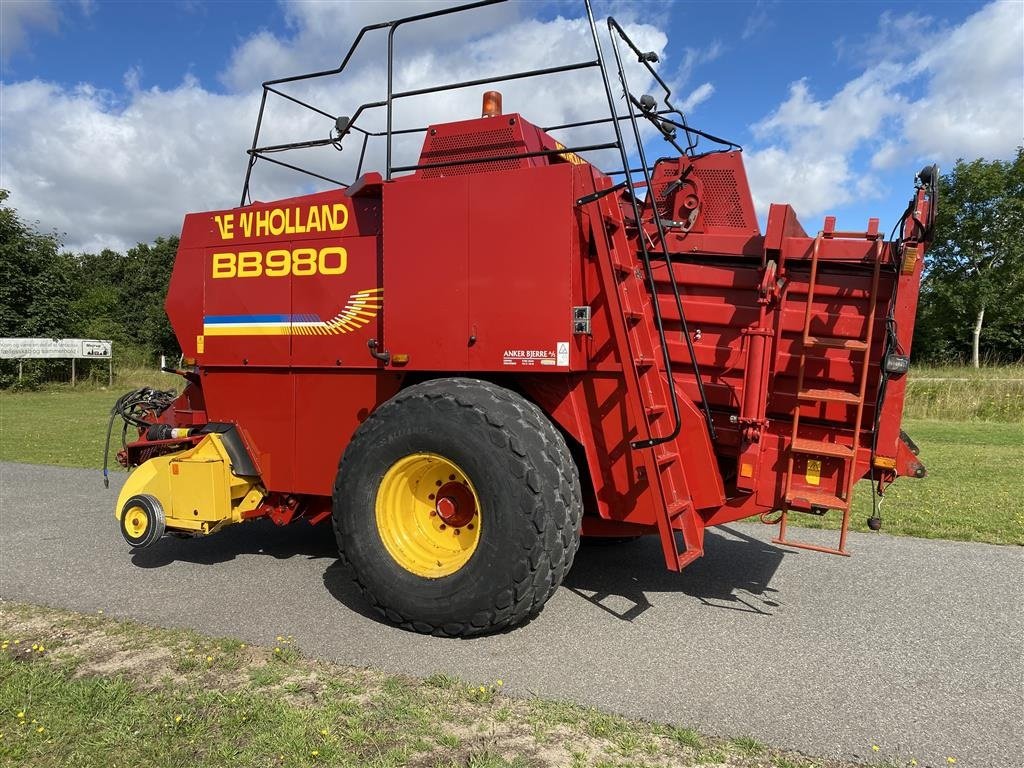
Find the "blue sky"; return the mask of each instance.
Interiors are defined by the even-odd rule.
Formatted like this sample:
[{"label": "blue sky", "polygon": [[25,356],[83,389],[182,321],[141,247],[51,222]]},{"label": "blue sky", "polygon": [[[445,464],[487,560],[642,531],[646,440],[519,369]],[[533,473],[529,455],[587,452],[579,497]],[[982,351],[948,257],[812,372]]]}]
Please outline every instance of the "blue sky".
[{"label": "blue sky", "polygon": [[[829,2],[634,3],[594,1],[598,16],[613,13],[663,58],[663,68],[696,126],[743,144],[759,210],[769,202],[794,202],[809,230],[818,227],[822,213],[839,213],[841,226],[858,229],[873,214],[892,224],[910,194],[914,171],[930,160],[948,168],[956,157],[1009,157],[1024,139],[1024,4],[1016,0],[999,3]],[[0,185],[11,190],[13,204],[45,227],[59,229],[71,248],[119,247],[177,230],[184,212],[235,205],[261,79],[335,64],[360,25],[433,5],[428,0],[324,3],[280,2],[31,3],[3,2]],[[437,71],[470,78],[491,66],[542,66],[586,52],[573,21],[583,16],[581,2],[522,2],[410,37],[407,82],[421,84]],[[513,108],[541,123],[580,113],[565,100],[593,97],[593,90],[512,91]],[[341,106],[349,93],[357,102],[373,94],[374,62],[368,57],[354,85],[341,84],[315,94]],[[264,200],[307,188],[275,172],[265,177]],[[423,106],[431,119],[441,119],[437,103]],[[467,109],[461,101],[445,103],[451,111]]]}]

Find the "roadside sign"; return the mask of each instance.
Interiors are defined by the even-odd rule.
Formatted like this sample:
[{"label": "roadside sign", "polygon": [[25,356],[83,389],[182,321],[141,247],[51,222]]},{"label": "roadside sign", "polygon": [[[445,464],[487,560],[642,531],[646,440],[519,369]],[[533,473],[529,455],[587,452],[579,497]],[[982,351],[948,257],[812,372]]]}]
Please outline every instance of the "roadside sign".
[{"label": "roadside sign", "polygon": [[112,342],[108,340],[84,339],[13,338],[0,338],[0,359],[58,358],[85,359],[109,359],[112,355]]}]

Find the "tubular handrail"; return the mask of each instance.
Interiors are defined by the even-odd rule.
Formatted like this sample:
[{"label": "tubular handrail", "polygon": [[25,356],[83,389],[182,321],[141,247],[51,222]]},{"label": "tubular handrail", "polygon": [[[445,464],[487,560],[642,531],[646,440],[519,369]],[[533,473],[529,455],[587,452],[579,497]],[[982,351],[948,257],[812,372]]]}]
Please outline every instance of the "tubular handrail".
[{"label": "tubular handrail", "polygon": [[[701,399],[709,434],[713,441],[716,437],[711,410],[706,396],[692,339],[689,332],[678,284],[672,264],[662,219],[655,210],[653,218],[666,264],[683,335]],[[638,58],[654,75],[665,91],[664,102],[669,109],[675,110],[669,100],[671,92],[651,66],[646,55],[639,50],[614,18],[609,17],[607,23],[621,83],[625,94],[633,103],[640,104],[630,91],[627,74],[623,66],[617,38],[624,40],[636,54]],[[656,309],[656,315],[667,368],[666,372],[672,382],[674,399],[674,382],[671,372],[670,357],[660,317],[654,276],[650,264],[650,255],[642,229],[642,223],[636,195],[630,195],[637,227],[640,231],[639,243],[649,278],[653,305]],[[630,123],[633,130],[638,155],[648,191],[654,189],[638,124],[630,108]],[[681,428],[681,420],[677,418],[675,428],[669,439],[675,439]],[[667,136],[665,137],[678,149],[678,145]],[[646,444],[652,441],[639,441]]]},{"label": "tubular handrail", "polygon": [[[682,112],[671,102],[672,90],[652,65],[658,57],[640,50],[614,18],[608,17],[608,29],[627,112],[619,115],[590,0],[584,0],[596,58],[558,66],[535,69],[399,91],[394,90],[395,33],[403,25],[497,4],[508,0],[478,0],[474,2],[364,26],[356,36],[338,67],[265,81],[251,147],[247,150],[248,160],[240,205],[244,206],[249,197],[252,168],[261,159],[345,188],[349,184],[272,157],[276,153],[329,146],[340,149],[349,134],[362,134],[356,177],[362,174],[369,138],[385,138],[385,176],[389,181],[395,173],[524,158],[613,149],[618,149],[623,169],[610,171],[608,175],[624,175],[623,195],[629,199],[640,232],[639,252],[648,276],[652,296],[656,298],[656,284],[651,264],[653,255],[643,234],[638,188],[652,188],[652,167],[648,164],[637,118],[648,119],[679,154],[694,156],[700,137],[734,149],[739,146],[690,126]],[[393,136],[427,132],[428,127],[395,128],[394,103],[400,99],[496,83],[566,73],[589,68],[599,68],[608,104],[608,116],[548,126],[542,130],[551,131],[611,124],[616,141],[585,144],[580,146],[413,165],[396,166],[393,162]],[[280,89],[281,85],[342,74],[369,32],[387,29],[387,98],[360,104],[350,118],[343,119]],[[259,139],[270,92],[334,122],[328,137],[260,146]],[[633,448],[649,448],[675,439],[681,431],[682,423],[663,318],[658,301],[652,301],[652,309],[661,347],[674,425],[670,434],[633,442]],[[654,216],[659,242],[669,268],[670,282],[711,438],[715,439],[715,431],[692,341],[687,326],[680,291],[671,263],[664,227],[659,217]],[[649,95],[639,99],[631,92],[621,56],[619,40],[626,44],[663,92],[660,109]],[[385,130],[370,130],[358,124],[359,119],[374,109],[385,109]],[[632,167],[619,123],[629,120],[640,167]],[[685,150],[675,141],[675,127],[686,134]],[[632,178],[639,173],[643,180]]]},{"label": "tubular handrail", "polygon": [[[680,432],[682,423],[669,351],[664,328],[664,322],[656,297],[656,286],[650,260],[650,255],[641,232],[639,239],[642,258],[647,275],[652,298],[651,305],[662,352],[663,362],[668,383],[669,397],[673,421],[673,428],[669,435],[648,438],[630,443],[633,448],[650,448],[674,440]],[[613,92],[604,61],[600,40],[589,0],[585,0],[585,3],[594,43],[601,66],[602,79],[611,115],[617,114]],[[627,172],[624,181],[638,227],[641,221],[639,205],[634,190],[631,174]],[[629,170],[630,165],[618,120],[612,121],[623,169]],[[641,158],[641,165],[649,189],[650,180],[645,161]],[[636,125],[631,104],[628,109],[633,125]],[[620,79],[622,74],[620,65]]]},{"label": "tubular handrail", "polygon": [[[357,133],[363,136],[357,170],[361,172],[368,138],[385,137],[387,144],[386,177],[390,179],[399,169],[392,166],[392,140],[394,136],[424,133],[428,127],[395,128],[393,116],[393,105],[396,100],[433,93],[533,77],[538,77],[604,66],[600,58],[558,66],[518,72],[395,92],[393,88],[394,53],[394,32],[406,24],[497,4],[508,0],[480,0],[474,2],[364,26],[357,34],[339,65],[333,68],[265,81],[251,147],[247,150],[248,160],[240,203],[243,207],[249,198],[252,170],[258,159],[269,159],[268,154],[293,150],[332,146],[340,150],[347,135]],[[278,96],[331,120],[337,126],[338,116],[285,91],[277,86],[342,74],[369,32],[388,29],[388,92],[385,99],[360,104],[339,133],[334,136],[334,126],[329,137],[258,146],[269,93]],[[630,115],[618,115],[614,111],[608,116],[548,126],[546,131],[601,125],[642,116],[648,119],[655,117],[665,124],[679,127],[691,134],[704,137],[730,146],[736,146],[689,126],[681,112],[668,102],[671,92],[658,73],[645,60],[644,64],[666,92],[667,109],[634,113],[633,106],[640,106],[634,97],[630,109]],[[377,108],[387,109],[385,130],[369,130],[358,124],[360,117]],[[274,159],[275,163],[307,175],[344,186],[349,185],[299,166]],[[669,114],[678,116],[678,121],[668,118]],[[585,0],[590,19],[589,0]],[[638,51],[632,42],[628,41],[633,50]]]}]

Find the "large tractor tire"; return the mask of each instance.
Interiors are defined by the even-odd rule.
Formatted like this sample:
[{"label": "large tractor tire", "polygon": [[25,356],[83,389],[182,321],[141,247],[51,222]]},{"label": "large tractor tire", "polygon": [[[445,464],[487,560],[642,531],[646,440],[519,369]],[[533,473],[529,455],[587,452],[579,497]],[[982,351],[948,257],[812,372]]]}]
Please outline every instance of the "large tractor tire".
[{"label": "large tractor tire", "polygon": [[538,408],[514,392],[481,380],[449,377],[411,386],[378,408],[356,431],[341,460],[333,494],[333,520],[340,553],[366,598],[384,618],[407,629],[444,636],[470,636],[498,631],[522,622],[537,614],[568,572],[578,547],[582,504],[578,472],[563,437]]}]

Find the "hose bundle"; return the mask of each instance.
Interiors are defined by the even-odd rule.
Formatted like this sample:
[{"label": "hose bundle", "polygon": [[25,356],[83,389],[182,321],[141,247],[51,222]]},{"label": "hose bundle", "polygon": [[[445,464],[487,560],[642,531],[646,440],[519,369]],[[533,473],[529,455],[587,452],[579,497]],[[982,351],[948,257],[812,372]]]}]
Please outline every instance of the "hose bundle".
[{"label": "hose bundle", "polygon": [[178,393],[172,390],[158,390],[147,386],[124,394],[118,398],[110,412],[104,450],[103,470],[104,486],[109,488],[109,447],[115,418],[120,417],[123,422],[121,434],[122,449],[126,446],[128,426],[132,426],[143,429],[154,424],[148,419],[158,416],[172,404]]}]

